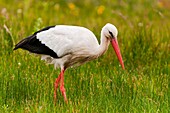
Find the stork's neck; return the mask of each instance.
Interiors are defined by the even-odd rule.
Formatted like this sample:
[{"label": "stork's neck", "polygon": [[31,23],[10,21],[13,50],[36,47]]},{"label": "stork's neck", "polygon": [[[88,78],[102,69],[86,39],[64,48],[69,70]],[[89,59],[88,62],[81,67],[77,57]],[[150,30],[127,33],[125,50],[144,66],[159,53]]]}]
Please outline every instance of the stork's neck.
[{"label": "stork's neck", "polygon": [[106,52],[110,43],[110,41],[106,38],[102,32],[101,31],[101,36],[99,48],[98,46],[97,51],[97,55],[100,56]]}]

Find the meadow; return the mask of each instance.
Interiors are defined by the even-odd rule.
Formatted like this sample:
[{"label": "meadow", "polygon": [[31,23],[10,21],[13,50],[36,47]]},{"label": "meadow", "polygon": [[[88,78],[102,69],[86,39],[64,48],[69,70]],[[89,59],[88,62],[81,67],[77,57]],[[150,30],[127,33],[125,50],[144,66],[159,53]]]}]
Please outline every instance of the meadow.
[{"label": "meadow", "polygon": [[[170,38],[170,2],[167,0],[133,0],[129,1],[117,0],[86,0],[82,1],[76,0],[42,0],[41,2],[37,0],[0,0],[0,113],[51,113],[55,112],[60,113],[127,113],[166,113],[170,112]],[[60,69],[55,70],[53,65],[48,65],[43,61],[41,61],[39,57],[22,50],[13,51],[14,46],[17,42],[38,30],[46,26],[60,24],[84,26],[91,30],[100,41],[100,33],[103,26],[108,22],[114,24],[119,30],[118,40],[125,66],[125,70],[122,70],[112,48],[110,46],[106,54],[95,60],[78,67],[68,69],[65,73],[65,86],[68,100],[68,104],[65,103],[59,90],[57,91],[58,99],[55,106],[53,102],[53,85],[60,72]]]}]

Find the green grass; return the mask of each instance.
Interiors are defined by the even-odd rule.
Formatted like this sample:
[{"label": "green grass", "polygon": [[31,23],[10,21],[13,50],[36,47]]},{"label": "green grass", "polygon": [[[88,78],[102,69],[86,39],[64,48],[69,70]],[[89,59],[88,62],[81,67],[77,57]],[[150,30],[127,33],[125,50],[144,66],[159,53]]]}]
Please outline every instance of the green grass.
[{"label": "green grass", "polygon": [[[84,112],[93,113],[97,112],[102,113],[113,112],[118,113],[125,112],[136,113],[141,112],[152,113],[161,112],[166,113],[170,112],[170,89],[169,91],[170,83],[170,27],[170,20],[170,3],[159,2],[155,0],[137,0],[131,0],[130,2],[105,0],[102,1],[92,0],[81,1],[75,0],[71,2],[71,0],[65,1],[61,0],[56,2],[50,0],[38,2],[31,0],[15,0],[11,1],[7,0],[0,0],[0,85],[0,113],[30,113],[34,112],[43,113],[45,112],[50,113],[52,112],[63,113],[67,112],[80,113]],[[14,45],[20,40],[38,30],[46,26],[60,24],[67,24],[84,26],[93,31],[96,36],[100,39],[100,33],[101,29],[108,21],[118,27],[119,33],[118,39],[126,70],[122,70],[116,57],[114,51],[110,47],[106,54],[95,60],[79,67],[68,69],[65,73],[65,84],[68,100],[68,104],[65,103],[59,89],[58,92],[58,99],[55,107],[53,103],[53,84],[61,69],[55,70],[52,65],[47,65],[36,56],[22,50],[12,51]]]}]

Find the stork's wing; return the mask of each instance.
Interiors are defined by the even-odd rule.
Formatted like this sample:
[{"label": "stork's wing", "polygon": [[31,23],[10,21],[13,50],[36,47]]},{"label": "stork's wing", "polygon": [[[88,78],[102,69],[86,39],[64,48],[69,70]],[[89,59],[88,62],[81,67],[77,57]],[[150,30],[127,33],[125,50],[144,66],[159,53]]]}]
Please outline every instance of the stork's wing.
[{"label": "stork's wing", "polygon": [[49,55],[55,58],[58,58],[63,56],[67,54],[70,54],[76,51],[80,51],[82,49],[90,48],[90,45],[95,46],[93,45],[98,44],[97,40],[94,35],[91,31],[87,29],[82,27],[70,26],[59,25],[57,26],[51,26],[43,29],[35,33],[31,36],[24,39],[18,43],[14,49],[21,48],[28,50],[34,53]]}]

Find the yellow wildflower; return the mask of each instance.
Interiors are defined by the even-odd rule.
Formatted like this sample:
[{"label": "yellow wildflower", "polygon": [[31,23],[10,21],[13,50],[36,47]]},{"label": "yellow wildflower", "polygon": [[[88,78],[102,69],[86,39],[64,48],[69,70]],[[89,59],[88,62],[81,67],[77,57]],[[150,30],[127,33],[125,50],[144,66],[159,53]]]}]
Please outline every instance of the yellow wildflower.
[{"label": "yellow wildflower", "polygon": [[105,6],[101,5],[97,8],[97,14],[99,15],[103,14],[104,10],[105,10]]},{"label": "yellow wildflower", "polygon": [[74,10],[75,8],[75,4],[73,3],[68,3],[68,5],[69,9]]},{"label": "yellow wildflower", "polygon": [[77,7],[76,6],[74,3],[68,3],[68,7],[70,10],[70,14],[75,15],[73,16],[78,16],[79,14],[79,8]]}]

